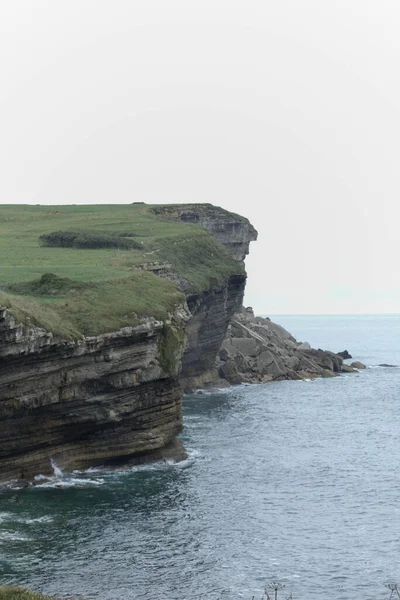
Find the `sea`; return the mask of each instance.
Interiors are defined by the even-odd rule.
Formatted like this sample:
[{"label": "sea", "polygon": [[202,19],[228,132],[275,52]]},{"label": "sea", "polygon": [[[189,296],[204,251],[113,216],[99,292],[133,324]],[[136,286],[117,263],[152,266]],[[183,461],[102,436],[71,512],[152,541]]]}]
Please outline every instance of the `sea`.
[{"label": "sea", "polygon": [[354,357],[367,365],[368,369],[336,378],[237,386],[219,391],[184,396],[184,430],[181,437],[189,457],[182,462],[163,462],[121,470],[93,469],[85,472],[63,473],[55,463],[52,478],[36,477],[36,487],[21,490],[5,485],[0,490],[0,584],[19,584],[61,598],[112,600],[212,600],[261,599],[266,588],[274,599],[273,585],[278,585],[277,600],[388,600],[391,593],[386,585],[400,582],[400,315],[324,316],[280,316],[272,317],[298,339],[335,352],[347,349]]}]

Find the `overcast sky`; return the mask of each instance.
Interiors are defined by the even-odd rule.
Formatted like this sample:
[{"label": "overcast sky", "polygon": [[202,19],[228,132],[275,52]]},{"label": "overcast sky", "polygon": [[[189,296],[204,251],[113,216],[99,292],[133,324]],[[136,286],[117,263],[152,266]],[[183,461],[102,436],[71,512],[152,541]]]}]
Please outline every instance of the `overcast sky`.
[{"label": "overcast sky", "polygon": [[1,94],[0,99],[0,203],[46,203],[211,202],[247,216],[259,231],[259,241],[253,244],[247,263],[249,277],[245,303],[260,313],[327,313],[400,312],[400,211],[399,204],[400,182],[400,2],[394,0],[14,0],[0,3]]}]

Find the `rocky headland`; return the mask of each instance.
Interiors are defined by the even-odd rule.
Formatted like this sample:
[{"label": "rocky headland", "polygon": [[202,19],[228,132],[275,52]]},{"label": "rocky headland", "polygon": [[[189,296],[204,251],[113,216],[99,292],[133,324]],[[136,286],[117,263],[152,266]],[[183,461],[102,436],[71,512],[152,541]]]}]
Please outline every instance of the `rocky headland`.
[{"label": "rocky headland", "polygon": [[[118,267],[129,270],[129,277],[110,287],[115,290],[113,301],[99,305],[98,322],[89,321],[97,301],[109,292],[110,283],[88,289],[79,281],[64,280],[48,274],[32,282],[10,285],[0,297],[0,480],[29,479],[40,473],[51,473],[51,460],[66,470],[86,468],[90,466],[156,459],[172,451],[177,437],[182,428],[182,393],[200,387],[331,376],[356,370],[344,364],[342,357],[298,342],[284,329],[268,319],[255,317],[251,309],[242,309],[246,278],[244,260],[257,233],[247,219],[210,205],[175,205],[134,209],[154,237],[154,222],[163,228],[159,244],[137,253],[137,264],[132,266],[131,251],[125,248],[118,255]],[[138,285],[154,290],[153,299],[139,315],[140,302],[145,292]],[[38,295],[38,304],[26,303],[23,294]],[[92,233],[83,242],[99,244],[100,235]],[[116,237],[102,235],[101,243],[116,244]],[[133,290],[122,303],[122,291],[126,292],[127,281]],[[168,310],[155,309],[165,296]],[[59,231],[52,235],[66,243],[67,236]],[[165,230],[169,225],[172,233],[166,241]],[[110,313],[117,325],[110,330]],[[161,289],[157,283],[161,278],[167,280]],[[121,255],[130,260],[121,264]]]}]

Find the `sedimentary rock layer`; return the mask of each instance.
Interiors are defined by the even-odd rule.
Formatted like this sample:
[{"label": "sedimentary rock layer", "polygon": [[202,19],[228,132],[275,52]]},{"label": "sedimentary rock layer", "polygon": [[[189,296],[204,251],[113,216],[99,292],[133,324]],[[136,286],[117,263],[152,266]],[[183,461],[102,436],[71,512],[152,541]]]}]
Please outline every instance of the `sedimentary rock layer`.
[{"label": "sedimentary rock layer", "polygon": [[151,318],[137,327],[126,328],[117,332],[74,342],[55,339],[51,334],[34,327],[26,329],[16,323],[8,311],[0,310],[0,480],[50,472],[50,457],[66,469],[83,468],[116,460],[150,456],[173,441],[181,429],[181,392],[177,380],[184,348],[184,328],[188,313],[181,308],[167,324]]},{"label": "sedimentary rock layer", "polygon": [[206,204],[185,204],[158,208],[159,213],[168,218],[178,220],[189,223],[195,223],[210,231],[217,240],[224,245],[231,257],[239,262],[243,262],[249,251],[249,242],[257,240],[258,233],[249,221],[245,218],[215,206]]},{"label": "sedimentary rock layer", "polygon": [[[65,469],[85,468],[95,465],[128,460],[140,461],[156,457],[173,442],[182,428],[182,387],[188,382],[200,385],[218,376],[215,370],[215,361],[233,314],[239,309],[242,303],[246,277],[238,263],[238,273],[224,281],[212,283],[207,290],[187,296],[187,305],[180,307],[166,323],[149,318],[136,327],[127,327],[118,331],[77,341],[62,340],[39,328],[19,325],[8,310],[0,308],[0,481],[15,478],[29,478],[38,473],[48,473],[51,469],[50,458]],[[206,205],[203,211],[197,206],[195,216],[181,213],[173,218],[196,222],[207,228],[223,243],[230,254],[240,263],[248,252],[249,244],[258,235],[246,219]]]},{"label": "sedimentary rock layer", "polygon": [[246,279],[246,275],[238,275],[229,278],[226,285],[213,287],[210,291],[189,295],[187,301],[191,317],[187,325],[187,344],[183,359],[183,364],[180,379],[182,388],[199,387],[216,378],[215,367],[215,360],[225,336],[232,317],[242,305]]}]

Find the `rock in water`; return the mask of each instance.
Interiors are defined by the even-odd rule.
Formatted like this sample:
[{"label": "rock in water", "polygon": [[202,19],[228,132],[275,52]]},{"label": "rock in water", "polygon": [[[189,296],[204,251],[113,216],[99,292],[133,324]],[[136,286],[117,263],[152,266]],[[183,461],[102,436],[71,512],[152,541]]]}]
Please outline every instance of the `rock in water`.
[{"label": "rock in water", "polygon": [[337,355],[344,359],[344,360],[353,358],[352,357],[352,355],[346,350],[340,352],[338,352]]},{"label": "rock in water", "polygon": [[355,369],[366,369],[366,365],[358,361],[354,361],[356,362],[351,363],[350,367],[354,368]]}]

